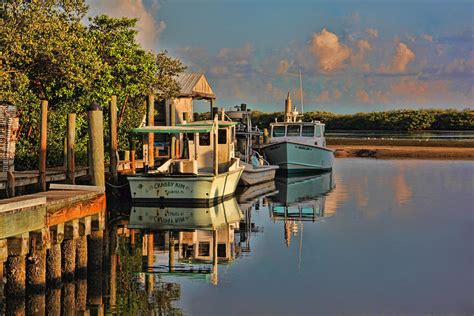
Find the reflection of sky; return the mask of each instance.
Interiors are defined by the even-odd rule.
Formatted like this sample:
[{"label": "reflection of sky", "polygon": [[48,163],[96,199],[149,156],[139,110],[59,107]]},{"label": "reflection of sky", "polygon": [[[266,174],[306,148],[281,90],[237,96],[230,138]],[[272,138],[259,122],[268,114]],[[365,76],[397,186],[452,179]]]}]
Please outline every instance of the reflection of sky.
[{"label": "reflection of sky", "polygon": [[337,159],[335,167],[336,188],[326,197],[326,203],[334,208],[334,215],[321,221],[304,223],[300,271],[298,269],[299,237],[292,240],[290,248],[285,247],[283,222],[270,222],[267,209],[252,212],[252,218],[256,225],[264,227],[264,232],[251,236],[251,252],[249,256],[235,260],[232,265],[219,268],[219,285],[215,287],[209,284],[176,278],[181,285],[182,295],[179,304],[187,313],[206,314],[268,314],[367,313],[371,314],[390,313],[438,313],[473,314],[472,294],[474,290],[473,246],[474,162],[347,159]]}]

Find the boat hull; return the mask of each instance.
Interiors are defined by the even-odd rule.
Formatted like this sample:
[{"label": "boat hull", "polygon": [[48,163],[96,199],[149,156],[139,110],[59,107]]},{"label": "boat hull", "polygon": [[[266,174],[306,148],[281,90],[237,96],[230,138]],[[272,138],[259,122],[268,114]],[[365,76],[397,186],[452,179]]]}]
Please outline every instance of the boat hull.
[{"label": "boat hull", "polygon": [[217,204],[233,196],[240,178],[243,171],[243,166],[231,171],[217,175],[201,175],[197,176],[193,175],[146,175],[128,176],[130,186],[132,201],[133,205],[148,205],[152,204],[165,205],[172,205],[176,204],[183,205],[200,205],[204,206]]},{"label": "boat hull", "polygon": [[265,145],[262,149],[265,157],[268,162],[273,165],[278,165],[283,172],[293,173],[298,172],[319,172],[332,170],[334,158],[334,152],[329,149],[317,146],[286,141]]},{"label": "boat hull", "polygon": [[265,166],[254,168],[249,164],[244,164],[245,168],[242,175],[240,179],[239,185],[245,186],[249,186],[270,181],[274,180],[276,172],[279,167],[277,166]]}]

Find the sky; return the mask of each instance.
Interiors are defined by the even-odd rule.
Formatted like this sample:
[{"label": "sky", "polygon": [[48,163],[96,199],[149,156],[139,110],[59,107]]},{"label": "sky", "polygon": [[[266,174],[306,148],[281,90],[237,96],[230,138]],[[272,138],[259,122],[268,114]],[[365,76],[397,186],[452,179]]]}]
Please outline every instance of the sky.
[{"label": "sky", "polygon": [[291,93],[293,103],[300,111],[300,70],[302,74],[304,111],[329,111],[339,113],[365,112],[409,108],[474,108],[474,2],[457,0],[333,0],[329,1],[305,0],[121,0],[87,0],[90,7],[89,15],[106,14],[117,17],[126,16],[139,18],[137,39],[146,49],[156,51],[167,50],[171,56],[181,59],[190,72],[204,72],[217,96],[217,105],[227,108],[245,102],[250,108],[266,111],[282,111],[287,91]]}]

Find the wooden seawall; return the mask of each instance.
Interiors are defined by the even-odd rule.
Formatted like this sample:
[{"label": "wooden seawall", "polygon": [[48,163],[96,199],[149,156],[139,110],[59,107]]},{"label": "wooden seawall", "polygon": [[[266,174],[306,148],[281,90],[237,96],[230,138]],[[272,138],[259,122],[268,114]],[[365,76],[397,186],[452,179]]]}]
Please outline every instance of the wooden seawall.
[{"label": "wooden seawall", "polygon": [[[32,310],[54,314],[65,307],[62,303],[68,297],[54,296],[54,289],[66,288],[69,283],[90,277],[101,271],[103,254],[103,232],[105,228],[105,216],[106,204],[105,193],[103,187],[51,184],[49,191],[8,199],[0,200],[0,280],[3,280],[3,271],[5,271],[6,283],[3,290],[3,282],[0,282],[0,302],[6,293],[6,310],[13,314],[29,314]],[[95,310],[103,310],[102,297],[89,288],[86,295],[78,296],[83,298],[71,307],[76,311],[86,311],[86,305],[95,306]],[[47,298],[46,287],[52,296]],[[0,307],[0,313],[4,310]]]}]

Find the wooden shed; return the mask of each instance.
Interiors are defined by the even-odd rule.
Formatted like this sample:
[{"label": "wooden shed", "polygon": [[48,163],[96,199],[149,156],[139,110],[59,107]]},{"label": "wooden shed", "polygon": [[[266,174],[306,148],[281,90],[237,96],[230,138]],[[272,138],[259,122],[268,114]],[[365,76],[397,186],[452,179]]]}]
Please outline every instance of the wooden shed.
[{"label": "wooden shed", "polygon": [[[203,73],[183,73],[178,76],[177,80],[181,89],[180,94],[177,98],[170,99],[155,105],[158,115],[155,120],[155,125],[173,125],[183,123],[187,115],[191,121],[193,117],[193,100],[206,100],[210,102],[210,108],[214,103],[216,97],[207,79]],[[175,117],[174,122],[171,122],[171,112],[174,111]]]}]

